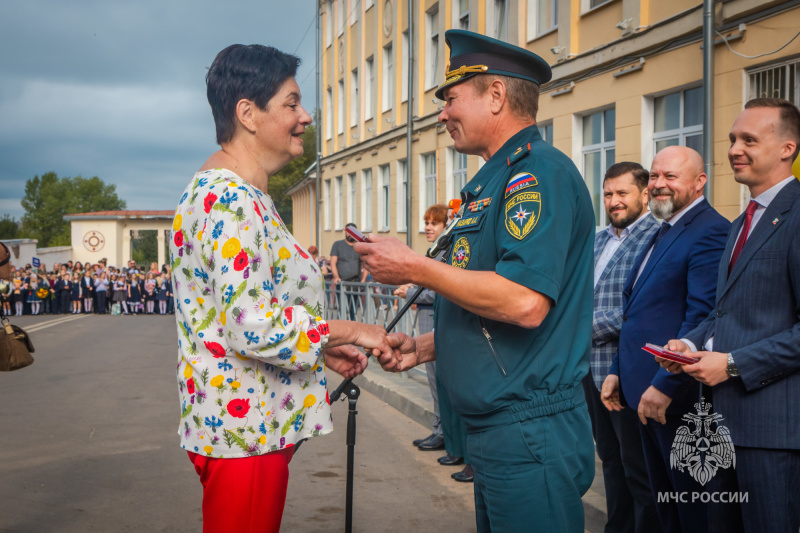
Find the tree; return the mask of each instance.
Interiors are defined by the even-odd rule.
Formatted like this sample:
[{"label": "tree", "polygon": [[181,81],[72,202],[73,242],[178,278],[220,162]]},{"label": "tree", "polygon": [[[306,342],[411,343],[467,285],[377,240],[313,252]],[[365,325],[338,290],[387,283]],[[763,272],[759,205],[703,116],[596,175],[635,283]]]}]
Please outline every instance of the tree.
[{"label": "tree", "polygon": [[39,247],[62,246],[71,244],[70,223],[63,219],[64,215],[76,213],[124,209],[127,203],[116,195],[116,185],[106,184],[98,177],[84,178],[80,176],[59,178],[54,172],[49,172],[26,181],[25,192],[21,204],[26,213],[22,218],[22,236],[37,239]]},{"label": "tree", "polygon": [[277,210],[289,230],[292,231],[292,201],[290,196],[286,195],[286,191],[303,178],[305,170],[311,166],[316,160],[316,131],[315,126],[308,126],[303,134],[304,152],[303,156],[293,160],[277,173],[269,178],[268,191],[275,204]]},{"label": "tree", "polygon": [[13,218],[10,215],[6,214],[0,219],[0,240],[5,240],[14,239],[18,237],[19,233],[19,223]]}]

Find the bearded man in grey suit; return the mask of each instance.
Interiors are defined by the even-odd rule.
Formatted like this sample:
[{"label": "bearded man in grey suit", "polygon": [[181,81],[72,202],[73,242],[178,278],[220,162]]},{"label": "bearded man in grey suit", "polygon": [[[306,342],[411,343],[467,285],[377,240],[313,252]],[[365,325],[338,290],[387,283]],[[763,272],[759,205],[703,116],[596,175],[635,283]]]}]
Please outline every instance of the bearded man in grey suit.
[{"label": "bearded man in grey suit", "polygon": [[598,455],[602,461],[607,505],[607,520],[606,531],[623,532],[657,532],[661,530],[650,486],[639,433],[637,412],[629,408],[610,412],[602,403],[600,392],[619,344],[618,340],[623,323],[623,288],[637,257],[648,246],[660,226],[648,209],[648,190],[649,172],[638,163],[620,162],[610,167],[606,173],[603,184],[604,205],[610,224],[594,237],[594,309],[590,371],[583,383]]}]

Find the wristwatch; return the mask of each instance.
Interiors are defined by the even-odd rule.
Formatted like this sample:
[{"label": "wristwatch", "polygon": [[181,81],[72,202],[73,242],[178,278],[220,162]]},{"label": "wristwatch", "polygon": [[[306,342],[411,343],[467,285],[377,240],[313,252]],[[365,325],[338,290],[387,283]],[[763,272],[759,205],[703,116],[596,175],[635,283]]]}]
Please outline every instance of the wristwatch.
[{"label": "wristwatch", "polygon": [[730,377],[736,377],[741,376],[736,365],[733,358],[732,353],[727,353],[727,366],[726,371]]}]

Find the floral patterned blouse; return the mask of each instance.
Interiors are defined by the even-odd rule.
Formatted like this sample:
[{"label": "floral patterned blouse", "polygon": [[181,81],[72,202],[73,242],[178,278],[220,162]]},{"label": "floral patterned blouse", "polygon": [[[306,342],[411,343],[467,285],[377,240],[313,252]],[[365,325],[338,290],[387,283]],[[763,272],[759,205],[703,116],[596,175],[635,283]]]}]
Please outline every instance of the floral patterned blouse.
[{"label": "floral patterned blouse", "polygon": [[328,324],[322,320],[323,281],[317,265],[291,235],[280,218],[270,197],[228,170],[216,169],[197,173],[187,187],[176,210],[170,252],[175,284],[174,293],[179,344],[177,372],[180,401],[179,432],[183,449],[214,457],[233,458],[260,454],[281,449],[308,437],[323,435],[333,431],[322,352],[329,335]]}]

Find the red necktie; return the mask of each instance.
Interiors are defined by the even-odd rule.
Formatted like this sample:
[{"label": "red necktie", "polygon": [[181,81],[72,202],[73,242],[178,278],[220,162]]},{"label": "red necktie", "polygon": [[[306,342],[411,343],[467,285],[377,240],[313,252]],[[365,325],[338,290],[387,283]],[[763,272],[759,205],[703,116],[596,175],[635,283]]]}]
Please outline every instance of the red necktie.
[{"label": "red necktie", "polygon": [[754,213],[759,205],[758,203],[751,199],[745,212],[745,217],[741,232],[738,238],[731,256],[731,259],[729,264],[728,275],[730,275],[747,239],[750,229]]}]

